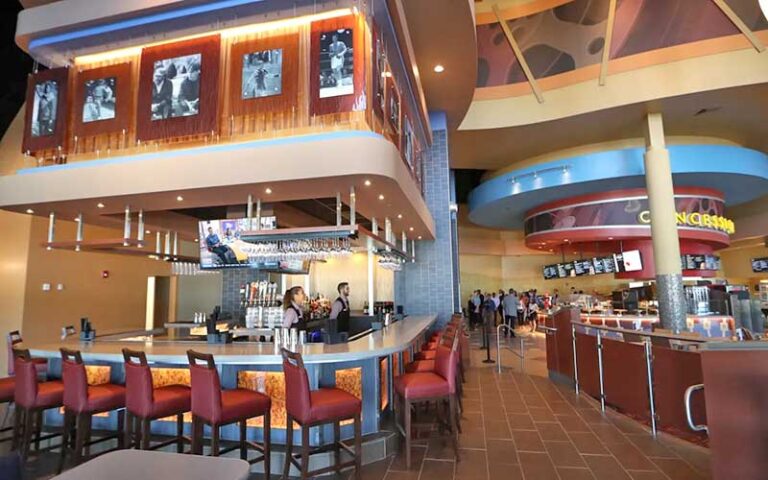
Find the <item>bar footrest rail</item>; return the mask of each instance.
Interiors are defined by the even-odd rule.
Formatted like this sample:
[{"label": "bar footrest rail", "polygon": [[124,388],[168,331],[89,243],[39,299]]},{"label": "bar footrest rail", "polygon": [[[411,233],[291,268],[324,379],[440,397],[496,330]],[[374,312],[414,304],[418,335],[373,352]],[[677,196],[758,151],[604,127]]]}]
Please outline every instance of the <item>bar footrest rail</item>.
[{"label": "bar footrest rail", "polygon": [[513,349],[509,346],[506,347],[512,354],[520,358],[520,368],[524,373],[525,361],[525,336],[519,335],[516,334],[513,328],[505,324],[501,324],[497,326],[496,336],[497,370],[500,374],[502,370],[501,345],[501,333],[502,329],[506,329],[510,333],[517,336],[520,345],[519,352]]}]

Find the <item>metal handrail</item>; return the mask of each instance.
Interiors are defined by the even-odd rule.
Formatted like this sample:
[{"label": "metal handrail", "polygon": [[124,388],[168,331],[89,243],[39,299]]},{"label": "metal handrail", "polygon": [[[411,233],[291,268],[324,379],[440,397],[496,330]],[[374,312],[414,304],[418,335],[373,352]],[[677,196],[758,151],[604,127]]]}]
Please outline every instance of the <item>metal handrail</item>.
[{"label": "metal handrail", "polygon": [[[514,335],[515,333],[513,328],[508,325],[504,324],[497,325],[497,357],[498,373],[501,373],[502,365],[501,354],[500,350],[501,346],[500,335],[501,328],[505,328],[509,331]],[[520,342],[520,354],[511,349],[509,349],[511,353],[520,358],[521,369],[524,373],[525,348],[524,350],[524,337],[519,336]]]},{"label": "metal handrail", "polygon": [[704,384],[697,384],[688,387],[685,392],[684,399],[686,415],[686,419],[689,426],[693,431],[703,431],[708,434],[708,427],[705,425],[698,425],[694,423],[692,416],[691,402],[691,398],[694,393],[699,390],[704,390]]},{"label": "metal handrail", "polygon": [[723,342],[724,338],[718,337],[695,337],[672,334],[666,334],[662,333],[613,327],[609,327],[601,325],[596,325],[574,320],[570,324],[577,326],[593,329],[621,333],[629,333],[639,335],[645,337],[651,337],[664,338],[679,341],[694,343]]},{"label": "metal handrail", "polygon": [[536,330],[546,334],[549,335],[553,334],[557,332],[557,328],[545,326],[543,325],[537,325],[537,326]]}]

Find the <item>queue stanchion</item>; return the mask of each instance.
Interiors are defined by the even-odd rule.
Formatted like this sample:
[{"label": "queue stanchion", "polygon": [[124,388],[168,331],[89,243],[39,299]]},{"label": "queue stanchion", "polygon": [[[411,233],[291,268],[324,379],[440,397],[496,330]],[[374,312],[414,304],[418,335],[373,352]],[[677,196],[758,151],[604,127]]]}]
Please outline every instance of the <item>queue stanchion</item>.
[{"label": "queue stanchion", "polygon": [[489,336],[490,334],[489,330],[490,326],[490,321],[486,317],[483,322],[483,327],[484,345],[486,349],[487,354],[486,355],[486,359],[481,362],[487,364],[493,364],[497,362],[491,358],[490,349],[490,340]]}]

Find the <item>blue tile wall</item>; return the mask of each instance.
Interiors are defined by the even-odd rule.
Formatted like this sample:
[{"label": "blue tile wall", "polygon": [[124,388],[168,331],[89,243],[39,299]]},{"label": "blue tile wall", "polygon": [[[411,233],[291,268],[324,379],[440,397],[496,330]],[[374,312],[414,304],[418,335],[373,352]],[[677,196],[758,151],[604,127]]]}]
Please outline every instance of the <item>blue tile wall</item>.
[{"label": "blue tile wall", "polygon": [[222,303],[221,307],[223,312],[230,312],[236,317],[245,313],[240,306],[240,286],[244,283],[255,281],[268,280],[268,273],[255,269],[250,269],[246,268],[242,269],[227,269],[222,271]]}]

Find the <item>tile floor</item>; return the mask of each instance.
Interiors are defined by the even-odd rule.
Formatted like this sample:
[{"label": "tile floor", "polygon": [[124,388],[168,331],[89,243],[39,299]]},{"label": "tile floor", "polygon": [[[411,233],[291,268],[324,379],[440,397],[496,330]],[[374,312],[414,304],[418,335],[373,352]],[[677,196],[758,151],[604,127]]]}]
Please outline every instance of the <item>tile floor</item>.
[{"label": "tile floor", "polygon": [[[500,376],[496,372],[496,365],[482,364],[486,352],[479,350],[479,338],[473,337],[472,362],[464,389],[463,433],[459,436],[460,458],[457,463],[449,440],[438,437],[436,432],[415,442],[412,468],[406,469],[403,453],[364,467],[364,480],[577,480],[586,479],[609,480],[709,479],[709,450],[663,434],[654,440],[644,426],[613,412],[601,413],[597,402],[584,396],[579,397],[570,389],[547,380],[542,335],[536,335],[527,339],[525,373],[521,371],[519,359],[504,349],[502,356],[505,368]],[[57,454],[39,455],[29,463],[26,478],[51,478]]]}]

